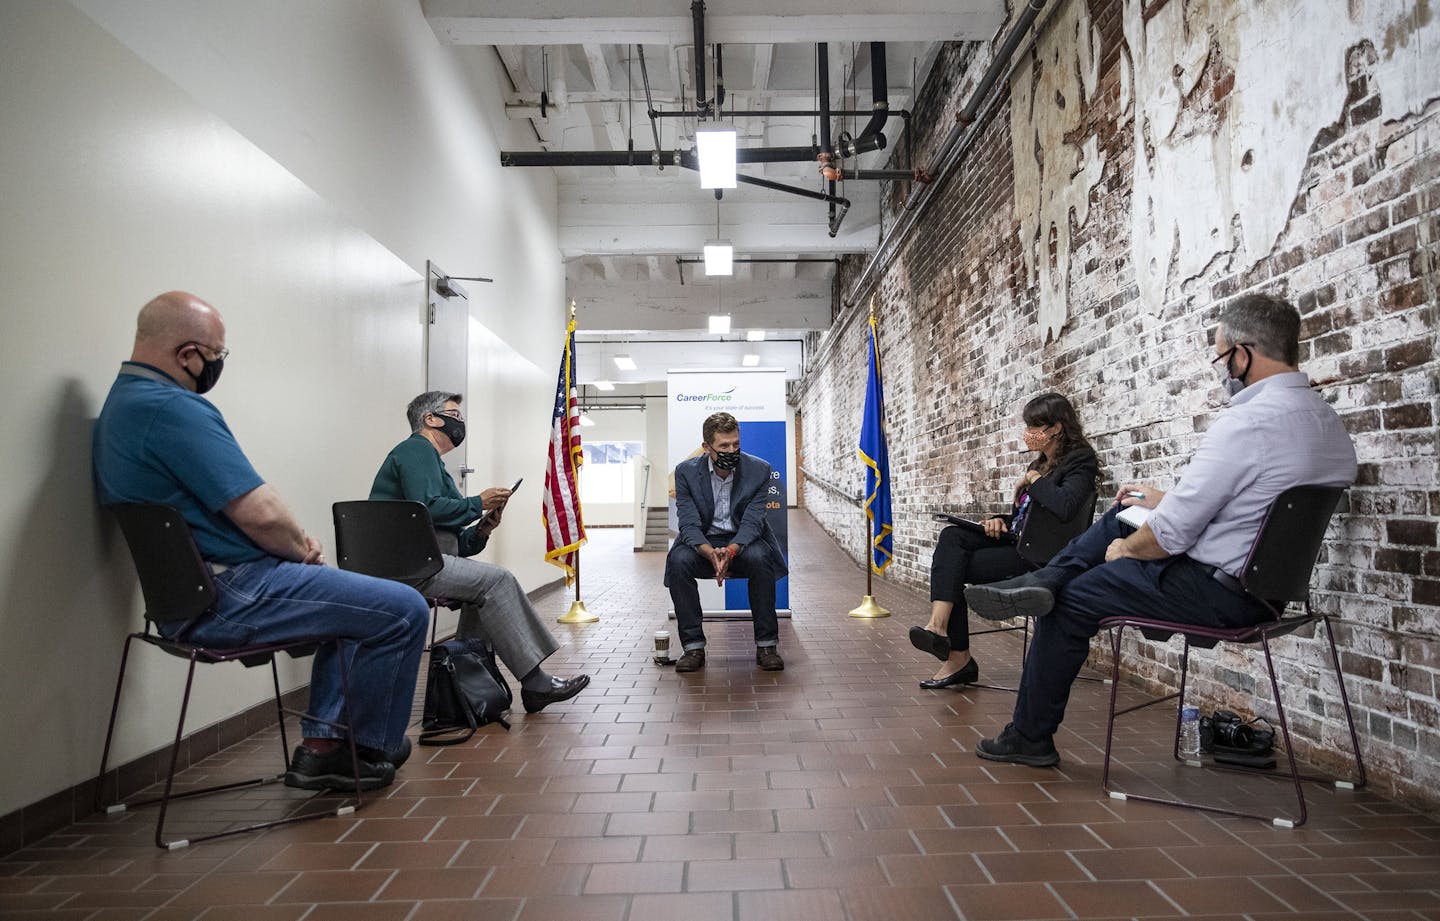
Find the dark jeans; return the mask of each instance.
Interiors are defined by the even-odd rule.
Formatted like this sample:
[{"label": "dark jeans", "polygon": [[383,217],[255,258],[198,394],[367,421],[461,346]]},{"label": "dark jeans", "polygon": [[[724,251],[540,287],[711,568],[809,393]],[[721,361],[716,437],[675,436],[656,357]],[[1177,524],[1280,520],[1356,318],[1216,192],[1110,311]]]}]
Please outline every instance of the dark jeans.
[{"label": "dark jeans", "polygon": [[[702,625],[703,617],[696,578],[714,578],[714,566],[695,549],[677,541],[671,548],[667,557],[665,578],[673,602],[681,645],[684,650],[705,648],[705,638]],[[743,549],[739,556],[730,561],[726,576],[746,578],[756,646],[774,646],[778,644],[778,622],[776,608],[777,569],[773,561],[771,547],[758,540]],[[734,535],[716,535],[711,538],[711,545],[717,548],[728,545]]]},{"label": "dark jeans", "polygon": [[1022,574],[1032,568],[1019,555],[1013,542],[997,540],[958,526],[950,526],[942,530],[934,552],[931,570],[930,601],[952,602],[954,608],[948,622],[947,633],[952,650],[969,650],[968,612],[963,595],[964,585],[995,582]]},{"label": "dark jeans", "polygon": [[1071,686],[1088,655],[1090,639],[1098,633],[1101,618],[1125,615],[1222,628],[1240,628],[1273,619],[1274,613],[1260,601],[1223,585],[1212,577],[1212,568],[1182,555],[1151,561],[1124,559],[1104,564],[1105,550],[1112,541],[1134,531],[1116,519],[1116,507],[1060,551],[1036,576],[1056,587],[1055,604],[1050,614],[1035,619],[1032,643],[1024,665],[1012,724],[1024,738],[1037,742],[1051,737],[1062,721]]}]

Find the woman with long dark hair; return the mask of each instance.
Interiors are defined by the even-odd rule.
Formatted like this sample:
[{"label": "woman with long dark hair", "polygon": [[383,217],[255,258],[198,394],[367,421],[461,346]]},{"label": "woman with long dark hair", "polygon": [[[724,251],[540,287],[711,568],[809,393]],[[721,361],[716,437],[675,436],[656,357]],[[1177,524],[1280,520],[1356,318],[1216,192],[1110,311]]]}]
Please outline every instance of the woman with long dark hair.
[{"label": "woman with long dark hair", "polygon": [[1095,491],[1099,464],[1070,400],[1058,393],[1045,393],[1030,400],[1023,409],[1025,447],[1037,455],[1014,489],[1010,514],[979,521],[983,531],[951,525],[942,531],[933,558],[931,573],[931,609],[928,624],[909,628],[912,645],[941,659],[940,668],[932,678],[920,681],[921,688],[936,689],[972,684],[978,680],[978,663],[969,652],[968,614],[962,589],[968,584],[982,584],[1015,577],[1033,568],[1018,552],[1015,538],[1023,531],[1029,511],[1037,504],[1061,520],[1070,520],[1082,511],[1081,504]]}]

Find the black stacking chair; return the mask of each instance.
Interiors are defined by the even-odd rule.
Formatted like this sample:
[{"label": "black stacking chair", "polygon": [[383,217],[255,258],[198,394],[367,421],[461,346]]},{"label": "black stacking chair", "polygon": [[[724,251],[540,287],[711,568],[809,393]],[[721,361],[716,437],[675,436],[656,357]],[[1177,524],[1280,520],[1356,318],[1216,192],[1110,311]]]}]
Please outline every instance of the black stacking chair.
[{"label": "black stacking chair", "polygon": [[[217,595],[209,566],[201,557],[185,519],[172,507],[154,504],[118,504],[109,507],[118,521],[137,570],[145,602],[145,629],[126,637],[97,783],[96,809],[109,813],[160,803],[154,843],[160,848],[175,849],[205,840],[334,815],[351,814],[364,803],[359,792],[332,811],[310,812],[188,839],[164,840],[164,827],[170,801],[274,782],[285,776],[290,751],[285,724],[285,715],[308,716],[283,706],[275,658],[281,651],[295,658],[310,656],[321,644],[342,642],[332,637],[219,649],[166,638],[157,631],[156,625],[187,621],[212,611]],[[236,661],[249,668],[270,664],[280,731],[281,772],[177,793],[173,791],[188,707],[197,665]],[[106,774],[131,645],[138,640],[190,662],[162,795],[128,803],[106,804]],[[350,736],[347,656],[339,654],[341,686],[344,697],[344,723],[325,722]]]},{"label": "black stacking chair", "polygon": [[[443,570],[444,563],[427,508],[422,502],[404,500],[357,500],[337,502],[332,505],[339,568],[381,578],[414,584]],[[435,643],[438,621],[438,607],[450,605],[445,599],[428,598],[432,608],[431,647]]]},{"label": "black stacking chair", "polygon": [[[1016,547],[1020,556],[1035,568],[1042,567],[1072,540],[1086,530],[1093,522],[1098,493],[1092,492],[1087,500],[1083,500],[1071,519],[1063,519],[1037,503],[1032,503]],[[972,637],[996,633],[1022,631],[1022,653],[1020,659],[1022,668],[1028,653],[1028,641],[1031,618],[1024,617],[1018,625],[994,627],[971,632]],[[1013,692],[1017,692],[1017,688],[981,683],[970,686]],[[1108,680],[1079,675],[1082,680]]]},{"label": "black stacking chair", "polygon": [[[1104,618],[1100,628],[1111,630],[1113,676],[1102,785],[1111,798],[1142,800],[1271,821],[1275,826],[1298,827],[1308,818],[1302,781],[1329,782],[1342,789],[1357,789],[1365,785],[1366,778],[1352,713],[1328,615],[1314,611],[1309,596],[1309,581],[1329,522],[1345,490],[1341,487],[1306,486],[1286,490],[1272,503],[1243,568],[1240,581],[1246,591],[1270,606],[1276,619],[1243,629],[1212,628],[1133,617]],[[1110,782],[1111,752],[1115,716],[1174,699],[1183,700],[1191,647],[1212,648],[1220,642],[1261,644],[1275,702],[1276,718],[1289,770],[1271,773],[1238,768],[1233,770],[1292,780],[1296,794],[1298,814],[1294,817],[1279,817],[1173,798],[1124,793],[1115,789]],[[1301,773],[1297,766],[1270,646],[1271,640],[1317,622],[1323,626],[1348,726],[1356,778],[1341,780]],[[1134,627],[1148,639],[1164,642],[1177,633],[1185,639],[1178,692],[1118,711],[1115,706],[1121,660],[1120,651],[1124,629]],[[1179,750],[1179,708],[1177,704],[1176,740],[1173,757],[1183,762]],[[1303,603],[1303,614],[1285,615],[1288,603]]]}]

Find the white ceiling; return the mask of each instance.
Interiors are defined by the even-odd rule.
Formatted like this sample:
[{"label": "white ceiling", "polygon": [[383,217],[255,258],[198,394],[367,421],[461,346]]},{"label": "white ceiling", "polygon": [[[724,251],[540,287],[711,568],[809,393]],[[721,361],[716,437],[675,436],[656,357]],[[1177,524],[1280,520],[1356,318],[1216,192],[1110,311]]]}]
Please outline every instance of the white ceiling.
[{"label": "white ceiling", "polygon": [[[560,246],[566,262],[567,295],[579,304],[580,327],[590,340],[631,341],[650,332],[689,343],[646,346],[646,362],[628,377],[586,362],[585,349],[577,349],[581,379],[659,380],[667,367],[692,366],[711,350],[723,366],[735,366],[729,349],[703,333],[709,313],[730,313],[736,329],[761,328],[796,345],[761,358],[798,376],[803,332],[830,326],[833,261],[737,264],[734,278],[707,280],[695,265],[677,265],[676,257],[695,258],[707,239],[730,238],[739,258],[832,259],[841,254],[871,252],[879,242],[879,181],[848,180],[836,188],[852,204],[834,237],[829,234],[829,205],[822,201],[743,184],[717,203],[712,192],[700,189],[696,174],[680,167],[568,166],[557,168]],[[652,151],[656,147],[639,60],[642,52],[653,105],[659,111],[696,110],[693,18],[686,0],[421,0],[426,17],[442,43],[472,46],[473,54],[497,56],[513,89],[507,96],[507,117],[533,126],[529,151]],[[763,111],[813,111],[817,108],[816,41],[828,42],[832,110],[871,110],[871,42],[886,41],[887,99],[892,111],[911,108],[942,40],[989,41],[1006,18],[1005,0],[888,0],[883,8],[869,0],[712,0],[705,9],[706,99],[716,101],[714,43],[721,43],[725,94],[722,117],[738,126],[741,147],[811,147],[819,130],[814,115],[754,117]],[[816,162],[740,164],[740,173],[815,191],[825,191]],[[657,118],[660,150],[691,150],[696,118]],[[853,157],[846,168],[903,168],[905,163],[887,164],[889,149]],[[860,134],[867,116],[832,118],[832,133]],[[883,129],[892,149],[902,136],[903,119],[892,115]],[[540,89],[547,91],[545,114],[540,113]]]}]

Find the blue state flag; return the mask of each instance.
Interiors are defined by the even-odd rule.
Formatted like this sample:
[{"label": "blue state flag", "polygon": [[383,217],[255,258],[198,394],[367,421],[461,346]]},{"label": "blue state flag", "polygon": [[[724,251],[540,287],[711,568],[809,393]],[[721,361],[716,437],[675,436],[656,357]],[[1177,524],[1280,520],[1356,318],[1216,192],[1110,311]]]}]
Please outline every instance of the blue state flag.
[{"label": "blue state flag", "polygon": [[871,315],[870,326],[866,395],[858,451],[859,455],[866,465],[865,507],[871,551],[871,568],[881,574],[893,558],[893,522],[889,467],[885,428],[883,390],[878,348],[876,319]]}]

